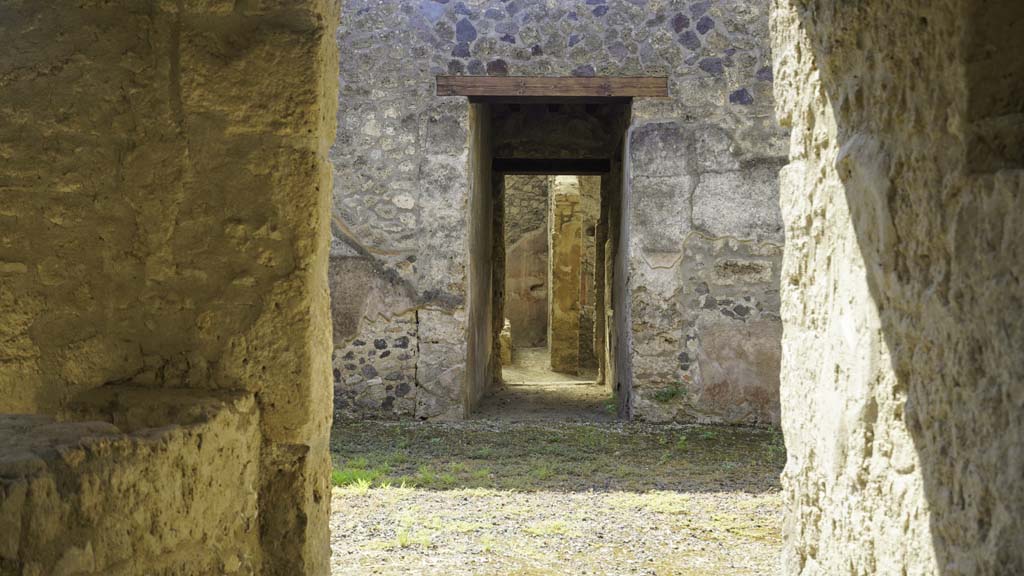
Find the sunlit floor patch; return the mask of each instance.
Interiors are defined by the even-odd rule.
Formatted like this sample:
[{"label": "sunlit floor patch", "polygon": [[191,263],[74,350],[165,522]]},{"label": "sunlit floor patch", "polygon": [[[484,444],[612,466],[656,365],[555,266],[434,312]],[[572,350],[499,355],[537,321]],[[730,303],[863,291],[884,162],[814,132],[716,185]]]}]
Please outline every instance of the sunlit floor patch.
[{"label": "sunlit floor patch", "polygon": [[594,384],[596,377],[596,370],[586,370],[578,374],[572,374],[557,372],[550,367],[550,354],[548,348],[518,348],[514,350],[512,364],[502,367],[502,378],[506,384],[520,385],[529,384],[569,384],[590,385]]},{"label": "sunlit floor patch", "polygon": [[473,414],[473,418],[490,419],[500,419],[504,421],[611,421],[615,419],[616,408],[612,393],[605,387],[595,383],[596,372],[592,370],[576,374],[559,373],[551,370],[549,351],[545,348],[524,348],[515,350],[512,365],[502,367],[503,386],[487,395]]},{"label": "sunlit floor patch", "polygon": [[336,489],[333,504],[337,512],[332,522],[332,540],[335,574],[539,575],[766,574],[777,573],[779,495],[775,493],[753,494],[732,492],[683,494],[656,492],[640,494],[616,492],[519,492],[470,489],[443,491],[391,487],[365,490]]}]

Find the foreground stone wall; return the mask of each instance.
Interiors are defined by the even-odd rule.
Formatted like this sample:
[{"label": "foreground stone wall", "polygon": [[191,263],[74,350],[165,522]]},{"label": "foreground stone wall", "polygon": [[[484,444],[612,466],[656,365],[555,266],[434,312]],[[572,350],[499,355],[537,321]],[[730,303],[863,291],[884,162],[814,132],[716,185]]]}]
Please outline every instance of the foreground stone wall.
[{"label": "foreground stone wall", "polygon": [[[1018,2],[872,0],[861,2],[776,0],[773,4],[773,38],[779,118],[792,127],[791,163],[783,170],[781,196],[787,242],[781,282],[783,319],[782,414],[789,462],[783,476],[786,498],[784,571],[793,574],[1014,574],[1024,572],[1024,457],[1020,448],[1024,439],[1024,321],[1019,313],[1024,297],[1024,165],[1008,143],[1020,139],[1024,67],[1017,46],[1024,10]],[[979,141],[992,148],[980,155],[975,147]]]},{"label": "foreground stone wall", "polygon": [[[464,371],[449,382],[465,386],[468,231],[468,105],[464,98],[436,98],[433,78],[438,74],[507,75],[668,75],[671,99],[635,101],[632,108],[633,158],[650,167],[634,171],[652,185],[633,182],[634,204],[664,207],[660,221],[633,220],[630,276],[638,295],[627,302],[637,334],[633,374],[636,417],[772,422],[778,409],[768,391],[777,385],[770,356],[779,352],[765,341],[732,366],[724,355],[735,355],[735,338],[701,343],[701,327],[732,327],[760,340],[778,329],[777,311],[761,280],[766,261],[769,281],[777,278],[779,238],[749,237],[747,220],[709,223],[706,231],[693,234],[691,198],[706,198],[673,172],[679,165],[700,178],[701,191],[725,190],[741,212],[756,204],[759,219],[776,200],[763,191],[776,189],[770,170],[743,177],[745,169],[784,157],[787,144],[773,117],[767,5],[749,0],[570,3],[537,0],[453,2],[350,0],[344,6],[338,38],[342,52],[339,136],[331,155],[335,170],[332,267],[359,272],[332,287],[341,316],[335,314],[335,382],[343,399],[350,379],[359,379],[369,363],[384,382],[405,382],[419,391],[442,388],[423,367],[430,363]],[[740,275],[724,280],[722,312],[705,312],[697,290],[706,279],[683,269],[684,253],[704,254],[704,270],[731,268],[727,261],[756,261],[756,282],[747,289]],[[383,338],[397,325],[415,332],[410,341],[420,341],[429,329],[440,341],[396,366],[357,351],[355,341],[367,343]],[[675,134],[684,131],[688,140],[717,129],[715,139],[704,148],[705,165],[697,166],[692,148],[676,147]],[[416,416],[428,418],[450,413],[440,402],[417,403]],[[739,315],[736,307],[763,308],[763,316]],[[742,409],[721,409],[735,398]],[[593,133],[599,141],[610,133]]]},{"label": "foreground stone wall", "polygon": [[[0,412],[67,418],[69,405],[112,383],[148,388],[239,391],[257,398],[259,444],[252,456],[259,507],[247,537],[257,534],[260,548],[240,562],[266,574],[327,573],[328,435],[330,420],[330,340],[326,278],[330,176],[323,157],[334,136],[337,55],[332,35],[338,8],[329,1],[305,0],[291,3],[169,2],[2,3],[0,41],[8,48],[0,59],[4,95],[0,102],[0,293]],[[153,474],[179,477],[179,461],[146,455],[155,441],[119,437],[111,445],[126,452],[124,466],[136,470],[135,456],[155,466]],[[249,491],[178,491],[188,506],[251,508]],[[103,555],[119,546],[132,551],[147,534],[110,516],[103,523],[121,540],[103,545]],[[79,469],[57,466],[44,473],[59,483],[70,483],[107,465],[101,461]],[[23,570],[49,552],[21,547],[16,566]],[[169,515],[161,534],[190,530],[189,517]],[[194,554],[184,539],[180,549],[145,550],[146,554]],[[211,453],[201,450],[181,457],[206,467]],[[98,528],[86,526],[76,536],[84,544]],[[134,573],[157,571],[158,564],[144,566],[145,556]],[[165,426],[185,425],[169,410]],[[189,431],[165,432],[177,442]],[[53,501],[42,498],[25,505],[47,506]],[[167,573],[194,573],[198,570],[168,568]],[[100,540],[94,540],[92,554],[101,554]]]},{"label": "foreground stone wall", "polygon": [[260,572],[259,518],[259,414],[252,394],[168,391],[113,386],[103,388],[68,408],[76,422],[57,422],[43,415],[0,415],[0,434],[5,455],[0,466],[0,572],[7,574],[251,574]]}]

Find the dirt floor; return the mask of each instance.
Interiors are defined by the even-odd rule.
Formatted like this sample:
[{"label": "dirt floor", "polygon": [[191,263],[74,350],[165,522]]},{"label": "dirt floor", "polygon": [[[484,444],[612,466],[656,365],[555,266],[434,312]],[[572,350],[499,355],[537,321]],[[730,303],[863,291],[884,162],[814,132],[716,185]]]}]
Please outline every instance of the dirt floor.
[{"label": "dirt floor", "polygon": [[778,571],[780,504],[778,477],[786,457],[779,432],[744,428],[695,426],[658,426],[612,422],[558,422],[543,418],[537,421],[479,419],[456,423],[336,422],[331,444],[335,463],[332,526],[333,570],[335,575],[683,575],[774,574]]},{"label": "dirt floor", "polygon": [[502,368],[503,387],[486,396],[473,417],[480,419],[493,419],[508,422],[533,421],[569,421],[588,422],[611,421],[615,420],[615,406],[611,393],[604,387],[595,384],[596,371],[589,371],[576,375],[551,371],[549,351],[545,348],[527,348],[514,350],[513,364]]}]

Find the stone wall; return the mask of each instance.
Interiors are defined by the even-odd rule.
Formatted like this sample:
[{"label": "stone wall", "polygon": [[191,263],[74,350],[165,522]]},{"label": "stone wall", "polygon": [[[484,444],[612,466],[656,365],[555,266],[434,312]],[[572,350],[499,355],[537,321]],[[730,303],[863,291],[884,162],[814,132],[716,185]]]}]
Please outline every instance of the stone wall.
[{"label": "stone wall", "polygon": [[548,332],[547,340],[553,370],[574,374],[596,367],[595,343],[596,285],[596,232],[599,218],[601,197],[599,176],[556,176],[549,179],[551,195],[549,221],[550,248],[548,257],[550,278]]},{"label": "stone wall", "polygon": [[[504,246],[501,209],[502,199],[495,194],[492,170],[493,153],[491,107],[487,104],[473,104],[469,118],[471,127],[470,170],[472,185],[470,203],[468,303],[467,331],[468,341],[465,385],[457,381],[458,372],[441,373],[437,387],[429,390],[434,397],[444,398],[445,393],[460,392],[462,399],[461,411],[442,415],[459,418],[473,409],[495,381],[500,379],[500,352],[499,335],[504,323],[502,292],[496,290],[496,280],[500,280],[504,266]],[[435,378],[427,378],[422,385],[429,386],[435,382]]]},{"label": "stone wall", "polygon": [[505,239],[508,246],[513,247],[526,235],[536,230],[546,230],[549,192],[549,177],[542,175],[506,175],[504,179],[504,219]]},{"label": "stone wall", "polygon": [[[778,290],[783,237],[778,201],[776,174],[782,163],[779,159],[735,154],[738,144],[721,126],[651,123],[632,130],[631,145],[630,275],[632,300],[634,412],[652,420],[676,419],[778,424],[778,381],[781,331]],[[661,150],[680,150],[680,159],[668,157]]]},{"label": "stone wall", "polygon": [[504,179],[504,214],[505,242],[507,247],[505,276],[506,296],[506,317],[510,320],[513,346],[518,347],[542,347],[547,344],[548,290],[548,242],[549,236],[547,223],[549,184],[547,176],[508,175]]},{"label": "stone wall", "polygon": [[[326,574],[328,558],[328,436],[330,421],[330,334],[326,278],[330,176],[325,152],[333,138],[337,83],[336,48],[332,36],[338,9],[329,1],[307,0],[292,3],[164,2],[4,3],[0,40],[8,49],[0,59],[4,96],[0,103],[0,278],[0,412],[67,418],[69,406],[113,383],[145,388],[236,391],[256,398],[258,449],[234,448],[227,470],[248,457],[259,505],[245,538],[258,537],[258,549],[225,535],[225,562],[235,550],[248,555],[239,562],[268,574]],[[113,532],[102,537],[87,525],[73,539],[113,562],[121,548],[146,552],[131,573],[160,571],[151,554],[198,555],[187,538],[178,549],[141,548],[148,533],[116,520],[117,503],[102,500],[104,523]],[[153,474],[177,478],[182,461],[209,466],[212,452],[184,447],[180,460],[147,452],[163,445],[154,438],[118,437],[110,427],[101,429],[112,449],[125,451],[124,470],[151,463]],[[178,490],[183,506],[252,510],[251,490]],[[46,468],[41,477],[72,485],[107,465],[89,460],[80,470],[66,463]],[[48,552],[22,545],[3,568],[26,570]],[[168,408],[165,434],[175,446],[191,434]],[[169,514],[160,534],[191,531],[190,517]],[[48,496],[24,501],[29,508],[56,502]],[[0,508],[15,504],[16,492],[4,492]],[[215,417],[208,426],[227,435]],[[186,567],[165,573],[206,572]],[[25,508],[26,517],[47,513]],[[223,520],[233,530],[237,520]]]},{"label": "stone wall", "polygon": [[[337,268],[347,259],[360,260],[359,275],[345,282],[358,287],[355,293],[334,289],[335,297],[366,302],[373,312],[350,309],[336,321],[334,368],[339,386],[364,368],[344,358],[355,340],[369,342],[382,323],[401,322],[419,331],[432,329],[448,336],[443,345],[417,351],[416,385],[438,389],[424,365],[464,366],[468,248],[468,105],[464,98],[435,97],[434,77],[439,74],[507,75],[668,75],[671,98],[635,100],[631,120],[634,133],[655,136],[630,142],[636,161],[661,168],[633,170],[657,188],[630,181],[638,205],[661,204],[670,209],[654,224],[671,227],[672,246],[660,244],[662,231],[633,218],[630,279],[639,292],[618,316],[632,314],[637,346],[633,372],[618,380],[637,382],[634,416],[657,420],[668,418],[772,422],[778,409],[770,392],[776,385],[770,357],[779,353],[765,342],[737,363],[726,361],[736,347],[719,337],[705,345],[699,341],[701,325],[732,327],[760,338],[778,330],[777,310],[760,279],[748,289],[738,276],[720,293],[730,314],[705,312],[696,303],[703,277],[683,269],[683,253],[702,254],[708,275],[720,260],[772,262],[770,281],[777,278],[779,239],[745,237],[750,224],[742,219],[700,234],[691,226],[694,183],[661,176],[684,164],[691,175],[700,175],[702,191],[726,189],[740,206],[773,204],[774,176],[769,170],[745,176],[747,166],[771,165],[786,154],[786,139],[774,122],[766,4],[749,0],[567,3],[537,0],[453,2],[352,0],[345,3],[338,39],[342,52],[339,137],[332,151],[335,173],[332,263]],[[711,131],[719,135],[704,147],[704,164],[697,165],[691,150],[664,144],[683,131],[690,142]],[[549,123],[544,130],[550,136],[578,134],[591,128]],[[607,129],[587,132],[603,151],[619,144]],[[407,378],[409,363],[393,368],[375,368],[383,380]],[[450,412],[435,403],[415,415],[432,418]],[[737,315],[736,305],[764,312],[756,318]],[[566,153],[556,144],[552,150],[537,150],[538,156]],[[502,152],[502,129],[495,132],[497,151]],[[437,325],[426,325],[423,311],[429,311]],[[465,386],[465,374],[450,379],[457,386]],[[743,408],[722,410],[735,399]],[[649,279],[661,293],[646,292]],[[648,297],[669,300],[664,306]],[[355,325],[354,333],[337,329]]]},{"label": "stone wall", "polygon": [[5,452],[0,467],[0,574],[251,574],[260,572],[259,519],[259,414],[252,394],[162,390],[108,386],[67,408],[74,422],[56,422],[52,417],[40,415],[0,415],[0,434]]},{"label": "stone wall", "polygon": [[[1024,63],[1018,51],[1002,51],[1019,43],[1024,9],[1018,1],[876,0],[860,2],[774,0],[773,36],[779,118],[793,129],[789,164],[782,172],[781,200],[787,241],[782,273],[783,356],[782,373],[782,421],[789,456],[785,472],[784,572],[794,574],[1014,574],[1024,572],[1024,455],[1020,452],[1024,437],[1024,320],[1018,312],[1024,302],[1024,172],[1005,142],[1020,141]],[[974,148],[979,140],[995,147],[980,155]]]}]

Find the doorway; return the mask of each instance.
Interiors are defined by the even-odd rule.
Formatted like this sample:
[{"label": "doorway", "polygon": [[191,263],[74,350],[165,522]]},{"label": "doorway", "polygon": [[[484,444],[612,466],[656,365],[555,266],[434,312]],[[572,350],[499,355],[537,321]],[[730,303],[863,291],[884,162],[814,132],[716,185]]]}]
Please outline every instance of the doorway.
[{"label": "doorway", "polygon": [[629,418],[630,405],[625,322],[620,318],[625,288],[623,224],[623,154],[631,101],[624,98],[584,101],[557,97],[548,100],[496,99],[473,101],[471,163],[475,180],[471,205],[469,376],[467,384],[467,411],[484,416],[508,415],[510,411],[525,419],[584,419]]},{"label": "doorway", "polygon": [[604,419],[615,414],[612,390],[598,381],[599,340],[595,331],[596,301],[596,230],[600,216],[601,176],[507,174],[503,176],[502,224],[504,247],[504,319],[499,341],[501,381],[499,386],[482,405],[479,413],[485,416],[558,419]]}]

